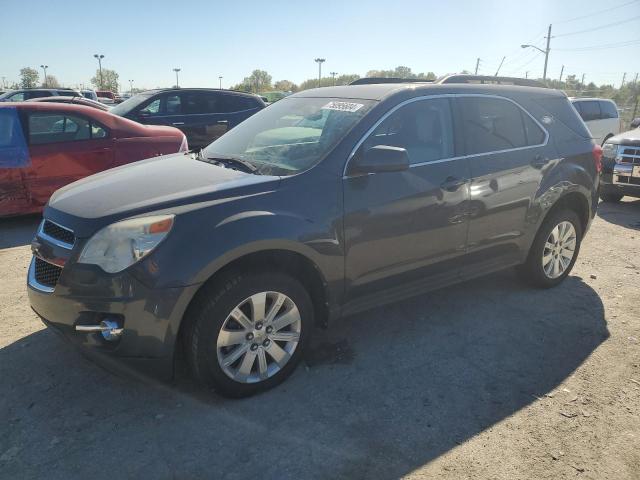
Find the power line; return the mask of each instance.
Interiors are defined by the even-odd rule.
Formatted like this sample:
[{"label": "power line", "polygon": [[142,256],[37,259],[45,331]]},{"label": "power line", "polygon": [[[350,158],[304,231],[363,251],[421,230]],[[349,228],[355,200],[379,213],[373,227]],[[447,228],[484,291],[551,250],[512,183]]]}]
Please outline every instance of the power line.
[{"label": "power line", "polygon": [[599,30],[626,23],[640,19],[640,16],[636,16],[631,18],[599,26],[573,32],[555,35],[555,37],[562,37],[579,34],[589,32],[590,33],[596,30]]},{"label": "power line", "polygon": [[633,0],[616,6],[601,10],[588,14],[564,20],[553,22],[555,24],[572,22],[573,21],[579,20],[604,13],[606,13],[631,4],[639,2],[637,0]]},{"label": "power line", "polygon": [[572,51],[576,52],[581,51],[588,51],[606,49],[620,47],[631,46],[640,43],[640,39],[635,39],[622,42],[589,46],[572,48],[556,48],[553,50],[560,51]]}]

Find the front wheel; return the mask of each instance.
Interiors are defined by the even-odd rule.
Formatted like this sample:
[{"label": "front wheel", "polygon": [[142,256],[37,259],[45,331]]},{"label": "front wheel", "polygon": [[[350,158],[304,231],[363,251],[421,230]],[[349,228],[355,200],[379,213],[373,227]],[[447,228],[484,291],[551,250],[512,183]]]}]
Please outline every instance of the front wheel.
[{"label": "front wheel", "polygon": [[197,300],[187,319],[191,326],[188,331],[186,340],[189,364],[196,379],[227,397],[244,397],[275,386],[292,374],[300,360],[313,324],[313,307],[307,291],[297,280],[285,274],[277,273],[256,273],[252,274],[238,274],[230,277],[216,287],[212,287],[204,291]]},{"label": "front wheel", "polygon": [[544,288],[554,287],[563,281],[569,274],[574,265],[577,258],[582,238],[582,230],[580,221],[576,213],[570,210],[562,210],[552,214],[544,221],[535,238],[525,263],[518,268],[518,272],[523,279],[537,287]]}]

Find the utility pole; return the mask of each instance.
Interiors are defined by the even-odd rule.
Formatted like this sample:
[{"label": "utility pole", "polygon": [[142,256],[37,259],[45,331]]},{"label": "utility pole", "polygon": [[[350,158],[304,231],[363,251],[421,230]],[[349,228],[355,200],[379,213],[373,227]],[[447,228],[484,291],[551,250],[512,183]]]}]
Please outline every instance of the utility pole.
[{"label": "utility pole", "polygon": [[583,73],[581,78],[581,82],[580,82],[583,87],[584,85],[585,73]]},{"label": "utility pole", "polygon": [[552,25],[550,24],[548,28],[548,34],[546,37],[547,40],[546,45],[546,49],[544,50],[534,45],[529,44],[525,44],[521,45],[521,48],[526,48],[530,47],[535,49],[539,51],[545,55],[544,69],[543,74],[543,81],[547,82],[546,81],[547,68],[548,64],[548,60],[550,49],[550,44]]},{"label": "utility pole", "polygon": [[621,85],[621,89],[624,85],[626,77],[626,72],[624,72],[623,75]]},{"label": "utility pole", "polygon": [[179,80],[178,73],[182,70],[179,68],[174,68],[173,71],[175,72],[176,76],[176,88],[179,88]]},{"label": "utility pole", "polygon": [[475,73],[473,74],[477,75],[478,73],[479,65],[481,60],[478,56],[475,68]]},{"label": "utility pole", "polygon": [[336,78],[337,72],[330,72],[331,77],[332,75],[333,81],[333,86],[337,85],[336,84]]},{"label": "utility pole", "polygon": [[105,56],[101,54],[94,54],[94,59],[95,57],[98,61],[99,65],[99,78],[100,88],[102,91],[104,86],[103,83],[103,77],[102,72],[101,61]]},{"label": "utility pole", "polygon": [[502,60],[495,74],[496,78],[497,77],[506,57],[507,56],[503,56]]},{"label": "utility pole", "polygon": [[525,79],[528,79],[528,75],[529,71],[526,71],[525,74]]},{"label": "utility pole", "polygon": [[323,63],[327,60],[323,58],[317,58],[314,60],[317,64],[318,63],[319,72],[318,79],[318,87],[320,87],[321,81],[321,69],[322,63]]},{"label": "utility pole", "polygon": [[638,101],[640,96],[639,94],[640,92],[638,88],[638,82],[637,84],[638,78],[638,73],[636,73],[634,80],[634,86],[636,97],[634,108],[632,116],[632,119],[636,118],[636,114],[638,109]]},{"label": "utility pole", "polygon": [[223,76],[219,76],[219,89],[222,89],[222,80]]},{"label": "utility pole", "polygon": [[44,74],[44,84],[45,88],[48,86],[47,81],[47,71],[48,65],[44,65],[45,64],[41,65],[42,70],[43,68]]},{"label": "utility pole", "polygon": [[562,82],[562,78],[564,69],[564,65],[563,64],[561,70],[559,80],[560,84]]}]

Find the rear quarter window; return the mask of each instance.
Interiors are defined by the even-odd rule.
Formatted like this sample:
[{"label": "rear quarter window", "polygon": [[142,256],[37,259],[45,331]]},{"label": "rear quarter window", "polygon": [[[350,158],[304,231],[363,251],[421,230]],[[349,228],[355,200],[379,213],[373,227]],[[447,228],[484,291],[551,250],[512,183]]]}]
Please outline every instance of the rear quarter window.
[{"label": "rear quarter window", "polygon": [[586,138],[591,138],[591,134],[582,120],[578,110],[576,104],[572,105],[568,98],[563,96],[543,96],[532,99],[532,102],[543,110],[547,114],[536,117],[540,120],[542,116],[549,116],[552,128],[555,122],[559,122],[580,136]]},{"label": "rear quarter window", "polygon": [[602,118],[618,118],[618,112],[616,106],[613,102],[605,101],[600,101],[600,107]]},{"label": "rear quarter window", "polygon": [[581,101],[576,103],[577,108],[582,118],[585,122],[590,121],[601,119],[600,102],[596,101]]}]

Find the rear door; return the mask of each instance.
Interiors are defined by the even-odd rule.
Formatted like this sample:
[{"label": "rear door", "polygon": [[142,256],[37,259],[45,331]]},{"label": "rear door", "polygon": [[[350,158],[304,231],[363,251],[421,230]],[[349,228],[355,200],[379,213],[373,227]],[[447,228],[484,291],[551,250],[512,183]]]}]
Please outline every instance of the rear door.
[{"label": "rear door", "polygon": [[527,215],[542,178],[544,169],[549,161],[546,148],[547,134],[540,124],[519,105],[506,98],[478,95],[462,95],[456,99],[465,142],[465,152],[469,161],[471,176],[469,203],[467,213],[469,218],[468,249],[465,270],[468,274],[485,271],[519,261],[523,252]]},{"label": "rear door", "polygon": [[184,112],[184,125],[180,127],[187,137],[190,147],[195,148],[200,148],[207,145],[224,134],[230,128],[231,120],[228,114],[223,94],[219,92],[201,91],[184,91],[181,95]]},{"label": "rear door", "polygon": [[30,204],[23,180],[24,169],[30,165],[30,159],[22,124],[19,117],[18,110],[14,107],[0,108],[0,216],[11,215],[29,212]]},{"label": "rear door", "polygon": [[72,182],[111,167],[113,163],[113,155],[112,140],[107,129],[90,118],[73,113],[49,111],[30,111],[27,115],[29,149],[31,158],[31,165],[24,170],[24,180],[28,194],[35,205],[44,205],[54,191]]}]

